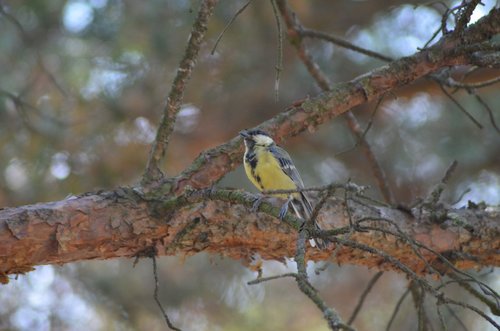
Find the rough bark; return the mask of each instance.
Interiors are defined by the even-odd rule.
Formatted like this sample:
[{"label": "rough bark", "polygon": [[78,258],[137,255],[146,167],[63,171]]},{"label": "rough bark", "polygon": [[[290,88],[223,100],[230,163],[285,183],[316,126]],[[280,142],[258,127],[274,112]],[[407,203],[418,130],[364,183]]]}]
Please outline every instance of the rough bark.
[{"label": "rough bark", "polygon": [[[268,200],[259,206],[259,212],[251,212],[253,196],[240,191],[221,191],[216,195],[199,199],[187,197],[147,201],[128,187],[116,190],[74,197],[60,201],[0,210],[0,273],[4,282],[8,281],[7,275],[27,272],[37,265],[48,264],[62,264],[83,260],[141,256],[153,248],[160,255],[190,255],[200,252],[215,253],[249,263],[258,253],[262,259],[282,260],[294,256],[297,233],[294,222],[282,222],[270,215],[276,215],[279,208],[273,206]],[[392,220],[405,234],[439,253],[444,254],[456,267],[463,268],[500,265],[500,238],[499,234],[500,212],[491,208],[449,210],[447,220],[440,224],[435,224],[424,217],[417,220],[409,214],[396,209],[362,204],[350,201],[351,219],[367,219],[363,225],[394,231],[394,226],[383,220]],[[430,273],[429,269],[423,261],[417,258],[411,246],[389,234],[378,231],[354,232],[350,234],[340,234],[339,238],[371,246],[392,255],[418,273]],[[352,247],[331,245],[327,251],[309,248],[307,258],[317,260],[331,260],[340,263],[358,264],[381,269],[398,269],[383,258]],[[332,198],[327,204],[322,214],[323,222],[328,228],[342,228],[349,224],[344,201]],[[428,251],[420,249],[420,253],[432,264],[440,259]]]}]

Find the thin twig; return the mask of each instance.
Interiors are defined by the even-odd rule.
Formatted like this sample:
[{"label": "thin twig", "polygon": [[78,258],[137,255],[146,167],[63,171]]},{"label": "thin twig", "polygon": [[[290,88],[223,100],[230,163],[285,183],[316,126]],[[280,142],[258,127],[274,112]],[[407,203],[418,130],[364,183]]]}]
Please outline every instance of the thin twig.
[{"label": "thin twig", "polygon": [[[359,227],[363,230],[367,230],[378,231],[395,236],[396,237],[402,239],[409,244],[415,254],[426,263],[427,268],[431,271],[438,273],[433,267],[428,264],[428,262],[423,259],[423,257],[417,248],[421,248],[429,252],[438,258],[440,261],[454,272],[467,278],[484,288],[488,289],[488,292],[494,294],[495,292],[493,289],[483,282],[478,279],[474,276],[459,269],[444,256],[433,249],[417,241],[404,233],[401,229],[397,223],[392,220],[380,217],[373,217],[371,218],[361,219],[357,221],[357,227]],[[379,221],[386,222],[390,224],[396,228],[397,234],[386,228],[380,228],[368,226],[361,226],[361,223],[365,221]]]},{"label": "thin twig", "polygon": [[483,129],[483,128],[482,124],[478,121],[461,105],[445,88],[440,82],[439,84],[438,84],[444,94],[458,107],[460,111],[466,115],[479,129]]},{"label": "thin twig", "polygon": [[386,62],[390,62],[394,60],[394,59],[390,57],[355,45],[343,39],[328,34],[323,32],[305,28],[299,31],[299,32],[302,37],[312,38],[324,40],[347,49],[360,53],[367,56],[381,60]]},{"label": "thin twig", "polygon": [[465,324],[455,312],[452,308],[447,305],[445,305],[445,306],[452,317],[456,319],[461,328],[465,331],[468,331],[468,329]]},{"label": "thin twig", "polygon": [[362,307],[365,300],[367,296],[381,276],[383,275],[383,271],[380,271],[377,273],[371,278],[362,294],[361,295],[355,308],[353,312],[347,322],[348,325],[351,325],[354,321]]},{"label": "thin twig", "polygon": [[299,277],[297,273],[286,273],[284,274],[276,275],[274,276],[257,278],[257,279],[247,282],[247,285],[254,285],[269,281],[278,279],[283,278],[291,277],[295,278]]},{"label": "thin twig", "polygon": [[435,31],[429,39],[424,45],[423,47],[419,48],[419,50],[422,50],[427,48],[434,39],[438,36],[441,31],[441,27],[440,27],[435,30]]},{"label": "thin twig", "polygon": [[168,327],[172,330],[178,331],[182,331],[182,330],[174,326],[171,322],[168,316],[159,299],[158,292],[159,294],[159,279],[157,271],[157,267],[155,254],[152,254],[151,257],[153,265],[153,271],[155,284],[154,295],[154,299],[162,313]]},{"label": "thin twig", "polygon": [[409,282],[409,287],[414,303],[415,308],[417,312],[418,331],[425,331],[429,330],[430,326],[429,319],[425,310],[425,292],[423,288],[413,280]]},{"label": "thin twig", "polygon": [[436,308],[438,317],[441,327],[441,328],[443,331],[447,331],[448,329],[445,321],[441,311],[441,307],[439,304]]},{"label": "thin twig", "polygon": [[[500,316],[500,307],[498,295],[499,294],[493,293],[488,289],[486,289],[486,294],[494,298],[495,302],[490,300],[484,295],[470,285],[469,282],[475,282],[475,280],[460,279],[457,275],[453,274],[447,275],[455,281],[458,285],[468,292],[473,296],[484,304],[487,305],[492,313],[497,316]],[[481,287],[481,284],[477,284]]]},{"label": "thin twig", "polygon": [[487,112],[489,116],[490,122],[494,128],[497,132],[498,133],[500,133],[500,129],[496,123],[493,113],[492,109],[490,107],[483,99],[483,98],[476,94],[474,94],[474,95],[476,99],[483,107]]},{"label": "thin twig", "polygon": [[455,81],[454,79],[450,78],[444,82],[447,86],[452,87],[468,89],[475,89],[487,87],[496,84],[500,82],[500,76],[491,79],[475,83],[464,83]]},{"label": "thin twig", "polygon": [[454,300],[449,298],[446,298],[440,297],[441,303],[454,305],[474,311],[476,313],[486,320],[493,326],[499,330],[500,330],[500,325],[487,314],[485,313],[480,309],[476,307],[466,303],[459,301]]},{"label": "thin twig", "polygon": [[410,291],[409,287],[402,295],[396,304],[390,319],[386,327],[386,331],[389,331],[400,309],[403,302],[406,297],[410,292]]},{"label": "thin twig", "polygon": [[160,168],[160,163],[164,157],[169,141],[171,135],[173,131],[177,115],[180,110],[186,85],[190,78],[191,74],[196,62],[196,59],[206,32],[209,19],[218,0],[204,0],[201,5],[192,29],[184,55],[180,63],[165,106],[155,140],[152,145],[144,175],[142,181],[143,186],[147,186],[153,182],[162,178],[163,174]]},{"label": "thin twig", "polygon": [[273,9],[273,13],[275,17],[277,32],[278,45],[277,50],[277,58],[275,68],[276,72],[275,85],[275,97],[276,101],[279,101],[279,89],[280,79],[281,73],[283,69],[283,44],[282,29],[280,16],[277,8],[276,0],[271,0],[271,4]]},{"label": "thin twig", "polygon": [[236,19],[249,5],[252,1],[253,0],[250,0],[245,4],[235,13],[231,19],[226,25],[222,31],[217,38],[211,51],[211,55],[214,55],[216,49],[220,41],[225,33]]}]

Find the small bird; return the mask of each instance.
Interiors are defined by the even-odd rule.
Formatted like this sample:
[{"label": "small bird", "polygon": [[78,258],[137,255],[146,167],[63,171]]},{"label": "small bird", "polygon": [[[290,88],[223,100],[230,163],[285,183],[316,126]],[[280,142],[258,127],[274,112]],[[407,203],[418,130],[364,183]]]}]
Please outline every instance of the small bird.
[{"label": "small bird", "polygon": [[[261,191],[268,190],[292,190],[303,189],[304,185],[299,173],[293,163],[288,153],[276,144],[272,138],[265,132],[261,130],[245,130],[240,132],[240,136],[244,138],[245,147],[244,160],[244,166],[246,174],[250,181]],[[280,211],[280,217],[281,219],[286,215],[290,202],[296,215],[306,221],[311,218],[313,208],[304,191],[288,194],[277,194],[278,197],[288,199]],[[327,247],[327,242],[315,237],[314,242],[318,248],[323,249]],[[315,229],[321,229],[314,219]]]}]

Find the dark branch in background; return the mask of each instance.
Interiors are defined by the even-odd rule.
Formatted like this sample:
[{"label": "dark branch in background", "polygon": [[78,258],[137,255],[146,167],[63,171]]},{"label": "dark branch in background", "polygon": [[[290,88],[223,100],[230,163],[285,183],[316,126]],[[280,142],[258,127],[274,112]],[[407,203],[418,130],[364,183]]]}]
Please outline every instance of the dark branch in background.
[{"label": "dark branch in background", "polygon": [[353,44],[343,39],[323,32],[310,29],[306,28],[302,28],[298,30],[299,35],[304,38],[310,38],[323,40],[331,43],[346,49],[348,49],[373,58],[388,62],[394,61],[394,58],[381,54],[377,52],[360,47]]},{"label": "dark branch in background", "polygon": [[[278,0],[279,8],[288,28],[288,34],[290,42],[296,49],[299,56],[311,75],[316,81],[320,88],[326,91],[330,91],[332,86],[325,74],[321,70],[318,64],[314,61],[308,50],[304,45],[302,38],[306,35],[305,32],[312,33],[313,36],[322,35],[321,33],[310,30],[305,30],[300,23],[296,14],[289,7],[286,0]],[[362,131],[358,121],[352,112],[347,112],[346,117],[350,130],[355,136],[371,166],[371,168],[380,190],[386,202],[391,203],[395,203],[394,198],[387,182],[386,176],[365,137],[366,132]],[[341,41],[340,46],[349,48],[359,52],[371,52],[355,46],[345,41]],[[385,60],[390,61],[390,58],[385,58]]]},{"label": "dark branch in background", "polygon": [[[371,114],[367,124],[361,135],[364,139],[373,124],[374,118],[384,98],[384,96],[383,96],[378,99],[378,100]],[[344,154],[352,151],[357,147],[360,145],[362,140],[358,139],[357,139],[355,143],[350,147],[334,154],[335,157],[337,157]]]},{"label": "dark branch in background", "polygon": [[165,154],[169,141],[171,135],[174,129],[176,118],[181,106],[186,85],[190,78],[197,59],[201,44],[207,30],[208,21],[218,0],[203,0],[198,15],[194,23],[184,55],[178,67],[176,76],[172,84],[162,116],[155,140],[152,145],[144,175],[142,181],[143,186],[148,186],[154,182],[162,178],[163,174],[160,168],[160,164]]},{"label": "dark branch in background", "polygon": [[0,88],[0,97],[2,95],[11,100],[16,110],[19,114],[19,118],[20,118],[25,127],[33,133],[42,136],[46,136],[49,134],[42,130],[40,130],[39,126],[35,125],[36,121],[30,119],[29,112],[27,111],[32,111],[37,116],[42,117],[46,120],[50,120],[53,124],[59,126],[68,125],[69,123],[56,117],[46,114],[41,113],[40,109],[23,100],[21,96],[12,93],[8,91],[2,90]]},{"label": "dark branch in background", "polygon": [[245,4],[237,11],[226,25],[222,31],[217,38],[211,51],[211,55],[214,55],[216,49],[223,36],[238,16],[249,6],[252,1],[253,0],[250,0]]},{"label": "dark branch in background", "polygon": [[22,40],[24,44],[28,47],[34,48],[36,59],[38,65],[41,69],[47,76],[49,80],[56,88],[60,92],[62,96],[66,97],[67,93],[58,82],[55,77],[46,66],[44,62],[41,54],[39,50],[35,47],[33,47],[33,39],[26,31],[20,22],[15,17],[5,10],[3,3],[0,0],[0,14],[13,24],[20,35]]},{"label": "dark branch in background", "polygon": [[[492,109],[490,107],[483,99],[483,98],[478,95],[474,93],[474,95],[477,101],[481,104],[488,114],[489,116],[490,122],[495,130],[500,134],[500,129],[496,123],[493,113]],[[468,92],[471,93],[473,92]]]},{"label": "dark branch in background", "polygon": [[[457,90],[462,89],[466,90],[468,94],[473,95],[485,110],[488,114],[490,122],[494,129],[500,134],[500,130],[496,122],[492,110],[488,104],[484,101],[482,97],[476,93],[476,89],[488,87],[497,83],[500,82],[500,76],[495,78],[476,83],[468,83],[458,82],[450,76],[448,71],[439,75],[433,75],[434,80],[438,83],[443,91],[452,101],[454,103],[463,111],[465,110],[452,96]],[[445,86],[455,89],[451,94],[445,90]],[[465,111],[466,115],[469,116],[468,112]],[[445,75],[449,76],[444,78]]]},{"label": "dark branch in background", "polygon": [[453,97],[446,89],[442,84],[439,84],[440,88],[445,96],[456,105],[458,109],[472,121],[479,129],[483,129],[483,125],[477,120]]},{"label": "dark branch in background", "polygon": [[[466,90],[468,94],[473,95],[485,110],[488,114],[490,122],[494,129],[500,134],[500,129],[496,123],[491,107],[484,100],[481,96],[476,93],[476,89],[488,87],[492,85],[496,84],[500,82],[500,76],[487,80],[475,83],[470,83],[458,82],[448,74],[450,73],[446,71],[446,72],[440,75],[434,75],[433,77],[436,82],[440,85],[442,90],[444,90],[446,86],[454,89],[451,94],[448,92],[449,97],[458,90],[462,89]],[[452,97],[452,101],[457,104],[456,99],[455,101]],[[447,75],[449,77],[442,77]]]}]

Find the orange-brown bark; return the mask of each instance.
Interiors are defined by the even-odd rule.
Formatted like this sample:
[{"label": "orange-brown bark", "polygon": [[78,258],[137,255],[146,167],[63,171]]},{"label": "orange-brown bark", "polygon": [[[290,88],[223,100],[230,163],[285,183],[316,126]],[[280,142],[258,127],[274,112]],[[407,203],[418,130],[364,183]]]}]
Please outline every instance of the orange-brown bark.
[{"label": "orange-brown bark", "polygon": [[[182,207],[171,209],[157,207],[164,205],[166,201],[145,201],[128,188],[113,191],[91,194],[60,201],[0,210],[0,271],[3,281],[7,281],[6,275],[27,272],[37,265],[48,264],[62,264],[83,260],[141,256],[142,252],[155,248],[159,255],[190,255],[199,252],[209,252],[248,262],[257,253],[264,259],[281,260],[295,255],[296,230],[290,226],[265,213],[252,213],[248,206],[220,201],[189,202]],[[447,256],[458,267],[500,266],[500,238],[499,233],[500,215],[498,211],[472,210],[463,209],[450,211],[453,218],[440,225],[423,220],[418,221],[408,214],[394,209],[378,207],[368,208],[352,203],[354,218],[366,217],[375,219],[364,224],[383,229],[395,229],[390,224],[376,219],[382,217],[394,221],[405,234],[434,250]],[[355,241],[384,251],[420,273],[428,273],[424,263],[418,259],[409,245],[391,235],[377,231],[355,232],[350,235],[340,235],[339,238]],[[381,257],[350,247],[342,246],[333,257],[334,244],[329,250],[321,251],[312,248],[308,250],[308,258],[316,260],[333,260],[339,263],[357,264],[384,269],[396,268]],[[326,226],[338,228],[348,224],[342,201],[331,200],[322,214]],[[419,251],[431,264],[438,260],[436,256],[424,250]],[[453,225],[460,219],[461,225]]]}]

